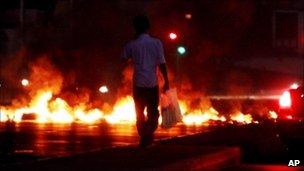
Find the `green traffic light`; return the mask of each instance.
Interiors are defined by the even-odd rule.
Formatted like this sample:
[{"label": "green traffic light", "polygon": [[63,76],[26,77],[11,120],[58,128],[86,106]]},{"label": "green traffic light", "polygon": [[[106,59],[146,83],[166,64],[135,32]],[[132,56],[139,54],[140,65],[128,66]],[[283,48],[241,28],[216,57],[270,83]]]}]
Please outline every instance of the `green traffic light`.
[{"label": "green traffic light", "polygon": [[186,48],[182,46],[178,46],[180,47],[177,47],[177,52],[181,55],[185,54],[186,52]]}]

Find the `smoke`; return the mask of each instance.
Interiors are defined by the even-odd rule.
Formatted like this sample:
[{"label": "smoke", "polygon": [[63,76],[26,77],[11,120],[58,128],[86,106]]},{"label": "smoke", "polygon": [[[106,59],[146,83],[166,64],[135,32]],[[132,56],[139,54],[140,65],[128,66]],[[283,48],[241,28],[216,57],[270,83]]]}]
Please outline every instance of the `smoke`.
[{"label": "smoke", "polygon": [[1,59],[0,68],[0,78],[2,78],[6,84],[13,87],[16,86],[16,82],[18,82],[20,78],[21,75],[25,74],[24,71],[25,71],[24,66],[25,68],[25,58],[28,53],[29,52],[23,46],[20,50],[15,53],[12,54],[7,56],[2,56],[0,57],[4,59]]},{"label": "smoke", "polygon": [[30,79],[30,84],[28,88],[29,90],[31,95],[35,95],[37,91],[37,90],[48,91],[49,91],[56,95],[59,94],[62,88],[64,79],[59,70],[54,67],[49,58],[45,55],[37,59],[37,60],[30,64],[30,76],[29,81]]}]

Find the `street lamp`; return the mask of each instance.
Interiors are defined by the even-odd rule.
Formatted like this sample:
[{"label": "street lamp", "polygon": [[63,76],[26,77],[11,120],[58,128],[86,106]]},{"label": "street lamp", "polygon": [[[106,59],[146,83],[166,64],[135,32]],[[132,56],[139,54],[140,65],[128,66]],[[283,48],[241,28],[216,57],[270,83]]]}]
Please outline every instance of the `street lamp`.
[{"label": "street lamp", "polygon": [[107,86],[104,85],[99,88],[99,92],[103,94],[108,93],[109,90],[108,90]]},{"label": "street lamp", "polygon": [[29,80],[25,79],[22,79],[21,82],[22,86],[27,87],[29,84]]},{"label": "street lamp", "polygon": [[185,16],[185,18],[190,20],[192,18],[192,14],[188,13],[186,13]]}]

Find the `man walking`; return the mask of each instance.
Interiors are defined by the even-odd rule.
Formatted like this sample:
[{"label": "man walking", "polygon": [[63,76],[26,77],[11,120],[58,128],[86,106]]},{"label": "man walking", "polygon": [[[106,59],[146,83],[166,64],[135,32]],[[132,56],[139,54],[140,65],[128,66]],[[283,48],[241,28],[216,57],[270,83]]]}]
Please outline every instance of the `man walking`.
[{"label": "man walking", "polygon": [[[125,61],[131,59],[133,63],[134,74],[133,75],[133,98],[135,103],[136,113],[136,124],[139,136],[140,136],[140,146],[144,147],[152,144],[153,140],[153,132],[157,129],[158,123],[159,113],[158,109],[159,99],[159,90],[157,76],[157,68],[158,66],[164,78],[165,83],[163,89],[165,91],[169,89],[169,83],[168,79],[165,59],[164,54],[163,46],[160,40],[152,37],[147,33],[149,29],[150,25],[148,18],[145,16],[138,16],[133,19],[133,24],[136,34],[136,39],[130,41],[124,48],[122,53],[122,57]],[[145,107],[147,110],[147,117],[145,117],[144,112]]]}]

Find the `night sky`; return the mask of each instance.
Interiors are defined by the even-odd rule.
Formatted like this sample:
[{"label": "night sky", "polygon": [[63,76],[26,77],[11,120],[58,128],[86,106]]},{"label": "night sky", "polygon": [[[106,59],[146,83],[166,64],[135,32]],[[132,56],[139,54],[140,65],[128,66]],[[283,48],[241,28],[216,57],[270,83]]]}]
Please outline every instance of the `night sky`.
[{"label": "night sky", "polygon": [[[271,1],[259,0],[195,1],[197,0],[185,1],[168,0],[164,1],[132,1],[122,0],[112,1],[90,0],[75,0],[73,8],[67,5],[62,5],[65,1],[53,0],[45,1],[25,0],[26,8],[44,11],[42,16],[35,23],[25,22],[24,31],[24,43],[25,63],[30,63],[42,55],[48,55],[54,63],[71,83],[66,82],[66,87],[75,84],[95,89],[102,83],[118,88],[122,79],[122,70],[119,60],[121,49],[126,42],[135,37],[132,28],[132,18],[139,14],[145,14],[151,19],[151,25],[150,34],[162,40],[165,50],[165,54],[171,73],[175,73],[176,58],[180,58],[180,78],[184,81],[190,81],[193,89],[221,88],[214,84],[226,77],[225,73],[230,69],[231,60],[250,58],[257,56],[269,56],[272,52],[272,39],[271,34],[273,9],[280,5],[293,6],[288,4]],[[12,20],[3,19],[5,12],[9,9],[18,9],[18,1],[7,1],[1,7],[1,28],[7,26],[14,27]],[[187,51],[183,58],[177,55],[176,48],[179,44],[186,47]],[[168,39],[168,35],[172,30],[178,34],[178,39],[173,42]],[[192,19],[186,19],[184,14],[192,14]],[[14,57],[1,57],[8,62]],[[25,15],[25,20],[30,19],[31,15]],[[28,64],[20,64],[21,68]]]}]

